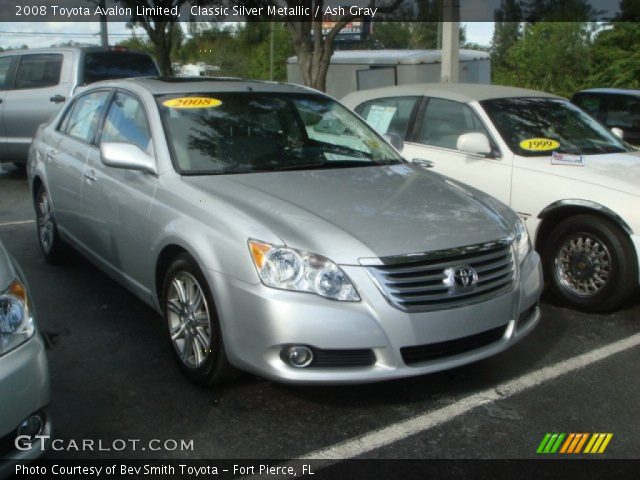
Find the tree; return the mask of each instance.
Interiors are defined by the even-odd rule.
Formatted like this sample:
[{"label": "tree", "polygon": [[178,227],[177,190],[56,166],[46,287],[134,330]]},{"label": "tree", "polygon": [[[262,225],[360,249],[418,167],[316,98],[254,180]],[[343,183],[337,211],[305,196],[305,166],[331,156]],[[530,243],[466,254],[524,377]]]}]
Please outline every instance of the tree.
[{"label": "tree", "polygon": [[[298,64],[304,84],[322,91],[326,91],[326,79],[331,57],[334,51],[334,42],[339,32],[350,22],[361,18],[349,13],[339,16],[336,22],[329,31],[323,34],[322,23],[322,16],[315,16],[316,9],[323,13],[325,5],[324,0],[287,0],[287,5],[292,8],[301,4],[309,8],[311,13],[298,20],[287,20],[285,24],[292,37],[292,43],[298,59]],[[378,8],[377,14],[391,13],[401,4],[402,0],[387,0],[386,4],[381,4],[376,0],[369,0],[368,8]]]},{"label": "tree", "polygon": [[640,25],[635,22],[618,22],[599,32],[595,38],[591,52],[592,66],[592,72],[588,80],[588,85],[594,87],[613,87],[635,89],[640,88]]},{"label": "tree", "polygon": [[568,97],[582,88],[590,72],[590,24],[583,22],[541,22],[528,27],[524,36],[511,47],[507,53],[507,65],[499,82],[502,83],[551,92]]},{"label": "tree", "polygon": [[161,74],[166,75],[174,74],[171,61],[171,54],[174,48],[178,46],[182,37],[177,15],[170,18],[164,15],[139,15],[137,6],[142,5],[148,7],[177,8],[178,12],[187,0],[117,0],[132,9],[133,14],[129,24],[133,26],[137,25],[143,28],[147,34],[154,49],[156,60]]},{"label": "tree", "polygon": [[144,52],[150,54],[155,54],[155,50],[153,45],[148,39],[138,36],[134,34],[130,37],[125,39],[118,42],[118,46],[126,47],[128,50],[132,50]]},{"label": "tree", "polygon": [[543,21],[558,21],[565,22],[588,21],[596,21],[603,13],[603,11],[598,10],[592,5],[593,1],[589,0],[564,0],[560,1],[554,0],[523,0],[523,9],[525,14],[525,18],[529,23],[533,23]]},{"label": "tree", "polygon": [[507,56],[509,51],[513,46],[521,37],[521,30],[520,23],[523,17],[523,13],[521,4],[519,0],[502,0],[501,6],[494,13],[494,18],[495,22],[491,48],[491,59],[493,79],[499,82],[504,70],[508,68],[508,63]]}]

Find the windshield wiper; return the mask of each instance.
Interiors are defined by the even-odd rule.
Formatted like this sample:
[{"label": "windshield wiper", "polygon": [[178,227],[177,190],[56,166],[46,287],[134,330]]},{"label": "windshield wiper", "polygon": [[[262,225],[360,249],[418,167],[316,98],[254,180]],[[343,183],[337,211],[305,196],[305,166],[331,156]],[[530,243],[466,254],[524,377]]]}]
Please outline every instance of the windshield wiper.
[{"label": "windshield wiper", "polygon": [[273,171],[303,170],[345,168],[376,166],[381,164],[371,162],[355,161],[324,161],[322,162],[307,163],[279,166],[273,168]]},{"label": "windshield wiper", "polygon": [[323,142],[317,140],[313,140],[312,146],[316,146],[321,149],[325,153],[332,153],[348,155],[354,156],[358,158],[372,159],[372,156],[366,152],[350,147]]}]

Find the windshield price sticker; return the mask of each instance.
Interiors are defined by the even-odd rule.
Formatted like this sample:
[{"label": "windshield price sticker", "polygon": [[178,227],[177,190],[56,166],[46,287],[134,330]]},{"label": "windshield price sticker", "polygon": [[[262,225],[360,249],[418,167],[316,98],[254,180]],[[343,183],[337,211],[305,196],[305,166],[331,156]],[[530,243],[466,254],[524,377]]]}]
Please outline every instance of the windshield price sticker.
[{"label": "windshield price sticker", "polygon": [[523,150],[534,151],[548,151],[556,149],[560,146],[560,143],[554,140],[545,138],[533,138],[529,139],[526,139],[520,142],[519,145]]},{"label": "windshield price sticker", "polygon": [[163,106],[176,109],[187,109],[210,108],[221,106],[222,102],[218,99],[205,97],[183,97],[179,98],[176,98],[164,101]]}]

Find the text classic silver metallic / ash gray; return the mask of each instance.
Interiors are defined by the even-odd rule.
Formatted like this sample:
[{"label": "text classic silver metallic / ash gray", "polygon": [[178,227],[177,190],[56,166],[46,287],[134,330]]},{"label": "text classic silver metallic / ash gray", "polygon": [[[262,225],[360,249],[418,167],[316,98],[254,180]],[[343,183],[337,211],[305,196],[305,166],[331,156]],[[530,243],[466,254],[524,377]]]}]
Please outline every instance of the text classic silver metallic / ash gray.
[{"label": "text classic silver metallic / ash gray", "polygon": [[324,94],[298,86],[228,79],[180,79],[146,78],[97,83],[79,94],[61,113],[40,128],[30,150],[28,170],[37,216],[40,244],[47,260],[58,260],[66,243],[71,245],[163,315],[172,350],[186,376],[204,385],[224,380],[237,368],[288,383],[358,383],[417,375],[458,366],[498,353],[528,334],[539,321],[538,300],[542,285],[540,263],[520,218],[504,204],[472,188],[405,162],[394,148],[348,109]]}]

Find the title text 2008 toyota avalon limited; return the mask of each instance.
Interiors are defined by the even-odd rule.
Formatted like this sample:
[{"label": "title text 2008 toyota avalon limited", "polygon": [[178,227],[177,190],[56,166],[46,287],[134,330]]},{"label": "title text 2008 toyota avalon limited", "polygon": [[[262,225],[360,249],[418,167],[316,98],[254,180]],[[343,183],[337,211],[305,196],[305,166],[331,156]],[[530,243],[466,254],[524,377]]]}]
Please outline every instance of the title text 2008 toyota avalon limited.
[{"label": "title text 2008 toyota avalon limited", "polygon": [[39,240],[46,259],[57,260],[65,242],[78,250],[163,315],[172,350],[184,373],[193,381],[206,384],[222,381],[237,368],[288,383],[358,383],[417,375],[458,366],[501,352],[527,334],[539,322],[538,300],[542,285],[540,263],[519,217],[505,205],[476,190],[405,162],[388,143],[348,109],[324,94],[298,86],[228,79],[182,79],[146,78],[97,83],[80,94],[57,116],[41,127],[30,150],[28,172],[36,210]]}]

